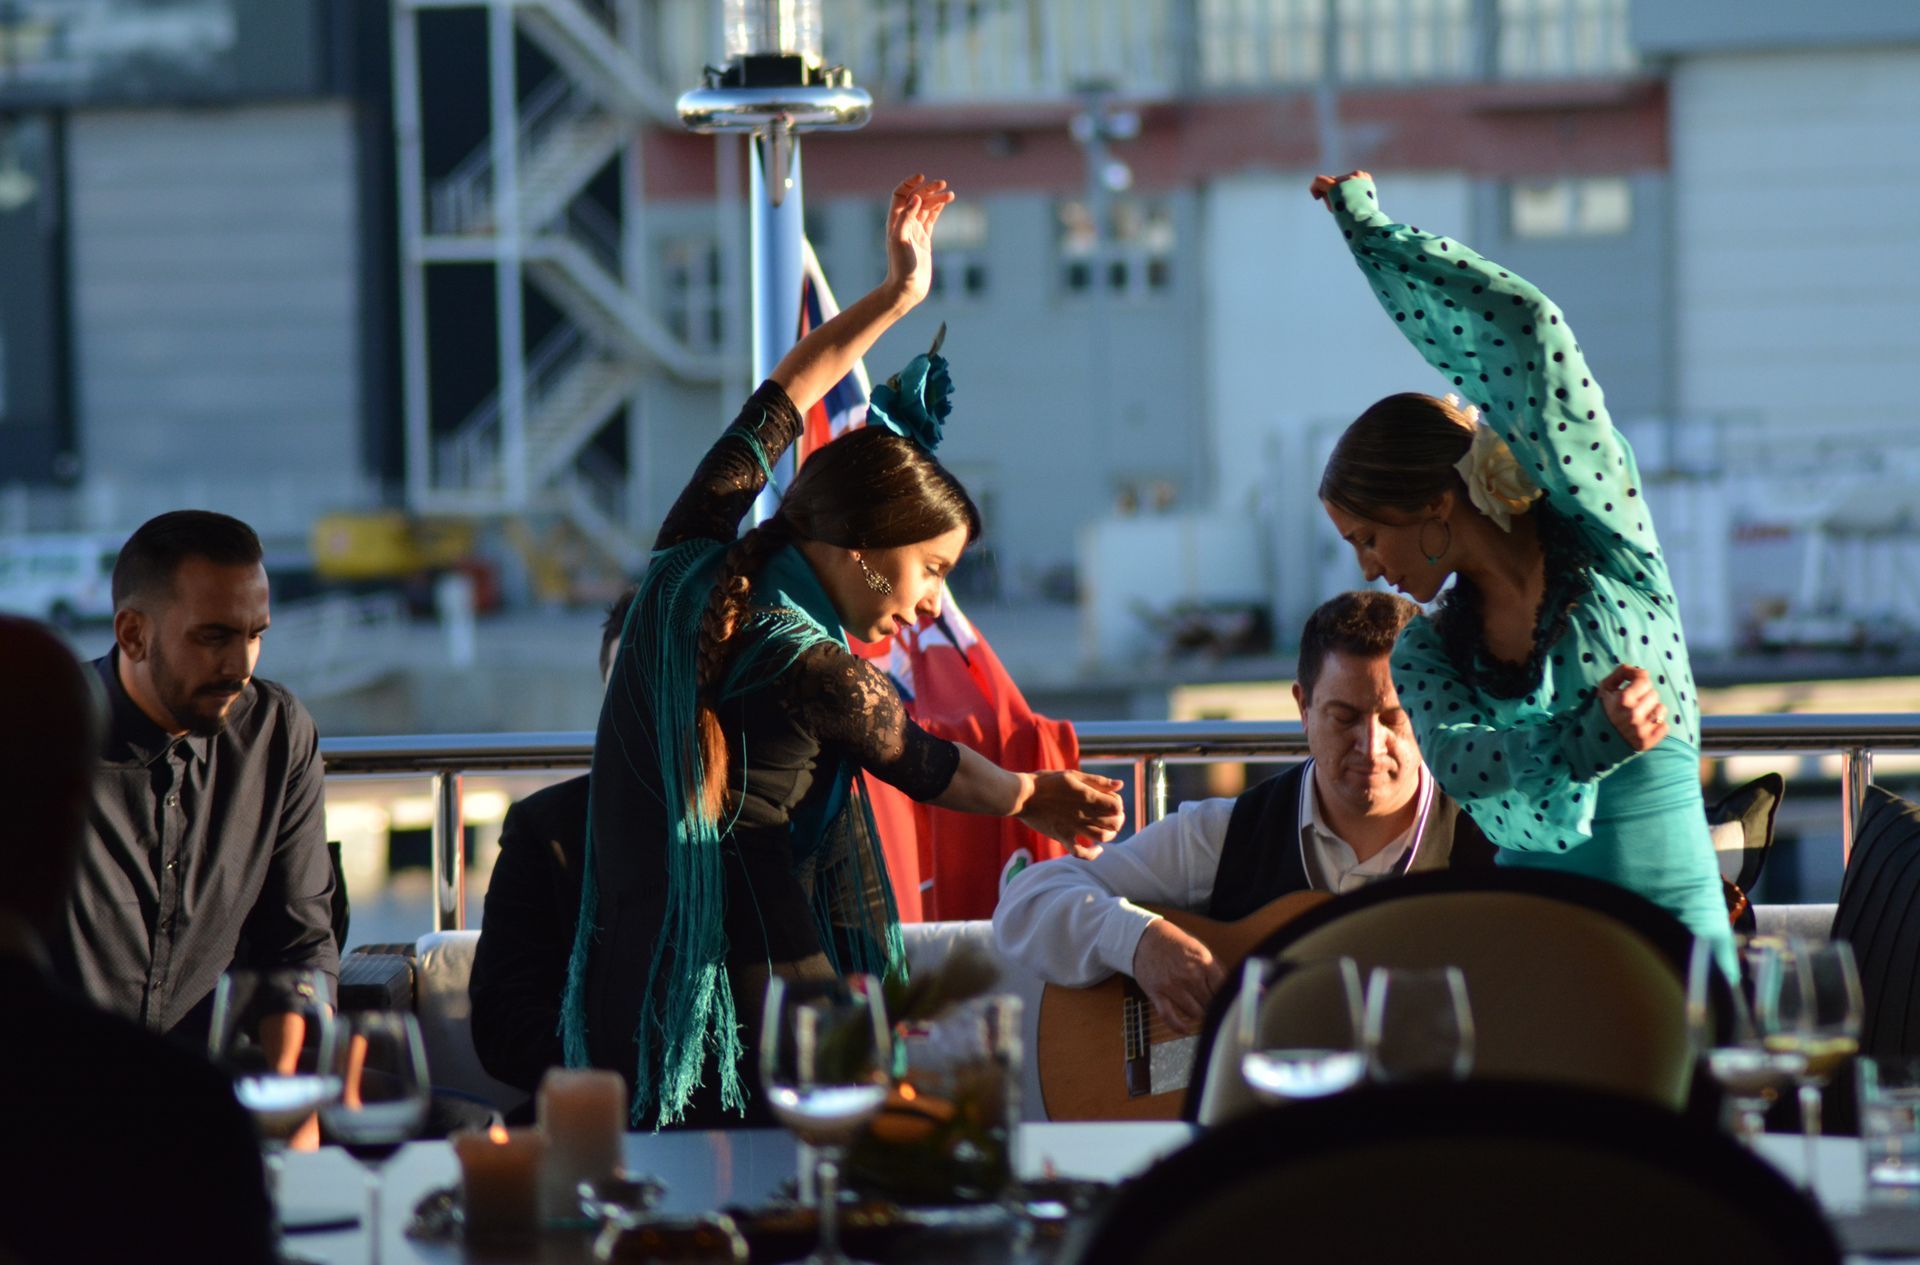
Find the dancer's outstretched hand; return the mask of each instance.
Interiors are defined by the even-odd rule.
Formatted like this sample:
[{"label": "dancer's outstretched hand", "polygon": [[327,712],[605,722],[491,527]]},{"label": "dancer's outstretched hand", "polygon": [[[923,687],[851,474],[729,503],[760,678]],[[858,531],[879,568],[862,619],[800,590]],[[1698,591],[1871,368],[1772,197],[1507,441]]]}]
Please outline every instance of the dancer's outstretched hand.
[{"label": "dancer's outstretched hand", "polygon": [[1606,715],[1632,751],[1643,752],[1656,746],[1668,736],[1667,710],[1645,669],[1622,664],[1601,682],[1598,691]]},{"label": "dancer's outstretched hand", "polygon": [[1310,194],[1314,199],[1326,202],[1331,211],[1332,205],[1329,195],[1338,184],[1352,179],[1373,179],[1367,171],[1356,170],[1339,177],[1331,177],[1324,175],[1317,175],[1310,184]]},{"label": "dancer's outstretched hand", "polygon": [[941,212],[955,198],[944,180],[927,180],[923,175],[915,174],[900,183],[893,192],[886,229],[886,242],[888,262],[887,286],[908,304],[916,304],[925,298],[930,289],[933,274],[932,230]]}]

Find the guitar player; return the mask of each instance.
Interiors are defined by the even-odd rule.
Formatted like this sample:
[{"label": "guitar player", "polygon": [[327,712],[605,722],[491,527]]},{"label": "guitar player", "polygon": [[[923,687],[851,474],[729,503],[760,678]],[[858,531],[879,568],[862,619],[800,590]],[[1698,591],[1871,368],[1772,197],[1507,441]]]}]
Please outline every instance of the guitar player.
[{"label": "guitar player", "polygon": [[1142,904],[1169,906],[1232,923],[1280,897],[1303,890],[1336,894],[1416,870],[1492,865],[1493,848],[1426,770],[1389,672],[1389,654],[1401,629],[1419,608],[1403,597],[1379,591],[1349,591],[1312,612],[1303,631],[1294,691],[1311,757],[1236,797],[1193,801],[1091,860],[1066,857],[1032,866],[1009,885],[993,918],[998,949],[1052,984],[1085,988],[1121,971],[1133,977],[1165,1023],[1181,1033],[1196,1031],[1224,972],[1205,944]]}]

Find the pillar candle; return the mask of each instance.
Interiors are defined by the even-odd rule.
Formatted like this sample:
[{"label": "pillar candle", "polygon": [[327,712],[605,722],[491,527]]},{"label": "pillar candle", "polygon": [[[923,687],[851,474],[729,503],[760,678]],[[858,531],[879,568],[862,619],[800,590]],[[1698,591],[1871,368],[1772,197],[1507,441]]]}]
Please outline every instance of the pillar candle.
[{"label": "pillar candle", "polygon": [[542,1179],[542,1214],[551,1219],[573,1220],[582,1217],[577,1190],[580,1182],[603,1180],[622,1168],[622,1146],[627,1114],[627,1095],[624,1081],[617,1073],[604,1070],[555,1068],[546,1072],[537,1095],[538,1124],[548,1146]]},{"label": "pillar candle", "polygon": [[496,1124],[486,1131],[470,1130],[455,1134],[451,1141],[462,1172],[462,1195],[467,1237],[478,1239],[531,1233],[538,1228],[540,1176],[547,1139],[536,1129],[507,1129]]}]

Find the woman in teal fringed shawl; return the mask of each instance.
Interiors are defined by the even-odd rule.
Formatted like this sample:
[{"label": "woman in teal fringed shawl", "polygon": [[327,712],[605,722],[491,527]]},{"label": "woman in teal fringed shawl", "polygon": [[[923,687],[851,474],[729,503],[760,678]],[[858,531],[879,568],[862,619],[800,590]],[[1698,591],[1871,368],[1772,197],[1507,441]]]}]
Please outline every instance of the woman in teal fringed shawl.
[{"label": "woman in teal fringed shawl", "polygon": [[930,352],[874,393],[870,424],[821,447],[784,492],[779,513],[735,539],[738,526],[812,407],[890,325],[925,298],[932,275],[932,229],[952,193],[915,175],[894,190],[886,228],[886,281],[803,339],[782,361],[702,461],[665,520],[621,638],[596,737],[581,915],[561,1016],[567,1063],[614,1068],[630,1080],[633,1122],[710,1126],[767,1119],[745,1071],[769,975],[900,974],[906,969],[889,880],[859,774],[864,769],[918,800],[954,810],[1012,816],[1066,844],[1111,840],[1122,822],[1117,782],[1072,771],[1015,774],[913,725],[885,674],[851,653],[842,631],[872,641],[938,613],[943,580],[981,527],[966,490],[932,457],[952,389],[944,360]]},{"label": "woman in teal fringed shawl", "polygon": [[1315,179],[1312,196],[1325,199],[1363,276],[1396,326],[1459,394],[1394,394],[1369,407],[1341,436],[1323,474],[1319,497],[1366,572],[1426,604],[1455,582],[1433,613],[1410,622],[1392,654],[1394,680],[1430,769],[1498,848],[1497,863],[1588,875],[1635,891],[1669,911],[1734,971],[1733,939],[1703,807],[1699,770],[1699,709],[1676,598],[1631,449],[1610,421],[1600,387],[1562,313],[1539,289],[1460,243],[1392,220],[1381,207],[1370,175]]}]

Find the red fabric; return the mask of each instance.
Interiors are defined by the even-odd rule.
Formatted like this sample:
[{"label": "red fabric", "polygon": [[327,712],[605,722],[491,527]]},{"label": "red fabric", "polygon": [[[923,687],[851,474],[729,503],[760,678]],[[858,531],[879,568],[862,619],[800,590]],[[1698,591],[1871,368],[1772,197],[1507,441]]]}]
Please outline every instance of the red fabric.
[{"label": "red fabric", "polygon": [[[913,718],[931,733],[971,747],[1004,768],[1018,772],[1078,767],[1077,738],[1070,723],[1035,714],[985,639],[975,639],[963,653],[945,638],[917,630],[896,638],[911,668]],[[921,840],[921,879],[929,885],[919,895],[923,915],[930,920],[991,918],[1010,865],[1029,864],[1064,854],[1063,847],[1012,819],[959,813],[916,804]]]}]

